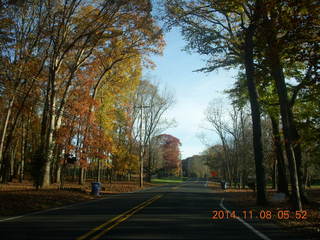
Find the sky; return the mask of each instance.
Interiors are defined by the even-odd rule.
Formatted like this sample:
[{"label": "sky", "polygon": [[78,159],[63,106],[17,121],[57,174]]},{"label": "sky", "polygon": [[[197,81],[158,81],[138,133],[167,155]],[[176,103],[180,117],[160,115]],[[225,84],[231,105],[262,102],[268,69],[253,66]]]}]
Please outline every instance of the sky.
[{"label": "sky", "polygon": [[[152,59],[157,67],[153,70],[149,69],[144,71],[144,74],[159,82],[162,87],[166,86],[175,96],[176,102],[166,114],[166,118],[176,120],[177,126],[164,132],[179,138],[182,144],[180,148],[183,159],[200,153],[205,150],[206,146],[197,136],[202,132],[206,132],[203,128],[205,115],[204,113],[210,101],[214,99],[226,98],[222,91],[233,86],[235,72],[221,69],[217,71],[209,73],[193,72],[193,71],[205,66],[204,57],[196,53],[188,53],[182,50],[186,43],[183,39],[178,29],[174,29],[165,34],[166,45],[163,56],[153,56]],[[219,141],[217,136],[211,134],[209,142],[213,144]]]}]

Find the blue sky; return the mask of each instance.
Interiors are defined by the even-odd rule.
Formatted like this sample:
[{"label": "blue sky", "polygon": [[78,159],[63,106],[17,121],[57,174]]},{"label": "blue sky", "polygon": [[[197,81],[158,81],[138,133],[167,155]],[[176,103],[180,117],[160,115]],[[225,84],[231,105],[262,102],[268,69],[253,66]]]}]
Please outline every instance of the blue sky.
[{"label": "blue sky", "polygon": [[[193,70],[199,69],[205,65],[204,57],[194,53],[190,54],[181,50],[185,47],[185,43],[178,29],[174,29],[165,35],[166,45],[163,56],[155,56],[151,58],[157,66],[155,70],[146,70],[145,74],[160,82],[160,85],[165,86],[171,90],[175,94],[176,103],[165,116],[169,119],[174,118],[177,123],[177,127],[168,130],[165,132],[179,138],[182,144],[181,148],[182,159],[202,152],[206,147],[200,140],[197,135],[204,130],[200,127],[204,121],[204,112],[210,101],[217,98],[224,98],[226,97],[222,94],[223,90],[232,87],[234,80],[235,71],[227,71],[222,69],[208,74],[208,73],[193,72]],[[218,141],[217,136],[211,134],[210,142],[214,143]]]}]

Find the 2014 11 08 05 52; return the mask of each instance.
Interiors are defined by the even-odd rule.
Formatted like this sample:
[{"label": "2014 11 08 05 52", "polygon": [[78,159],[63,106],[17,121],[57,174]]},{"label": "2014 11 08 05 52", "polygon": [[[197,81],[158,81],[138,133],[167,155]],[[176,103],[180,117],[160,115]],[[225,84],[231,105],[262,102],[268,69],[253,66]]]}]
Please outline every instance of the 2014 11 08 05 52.
[{"label": "2014 11 08 05 52", "polygon": [[275,219],[282,220],[291,219],[300,220],[304,220],[308,218],[308,214],[307,210],[298,211],[282,210],[273,211],[269,210],[259,210],[261,211],[245,210],[240,211],[232,210],[231,211],[225,210],[214,210],[213,209],[211,218],[212,220],[233,219],[238,218],[249,219],[258,218],[256,219],[266,220]]}]

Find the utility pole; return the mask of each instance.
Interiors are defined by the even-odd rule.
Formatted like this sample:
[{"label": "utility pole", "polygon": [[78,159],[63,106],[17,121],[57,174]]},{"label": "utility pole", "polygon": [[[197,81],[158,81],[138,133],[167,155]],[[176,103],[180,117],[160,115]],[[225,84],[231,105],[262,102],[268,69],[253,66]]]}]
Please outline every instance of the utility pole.
[{"label": "utility pole", "polygon": [[139,108],[140,110],[140,127],[139,125],[140,131],[140,145],[139,164],[139,184],[141,189],[143,186],[143,179],[144,181],[143,172],[144,172],[143,157],[144,149],[142,141],[142,133],[143,123],[142,125],[143,119],[143,108],[150,108],[150,106],[146,106],[142,105],[142,100],[140,106],[135,106],[135,108]]},{"label": "utility pole", "polygon": [[140,152],[139,156],[140,170],[140,179],[139,177],[140,188],[143,188],[143,156],[142,139],[142,127],[143,115],[142,117],[143,110],[142,112],[143,107],[141,104],[140,109]]}]

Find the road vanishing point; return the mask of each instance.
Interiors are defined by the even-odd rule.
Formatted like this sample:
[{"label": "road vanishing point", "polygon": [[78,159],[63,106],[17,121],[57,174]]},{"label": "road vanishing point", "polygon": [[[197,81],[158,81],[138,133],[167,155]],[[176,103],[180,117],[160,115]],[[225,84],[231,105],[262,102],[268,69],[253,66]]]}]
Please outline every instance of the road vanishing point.
[{"label": "road vanishing point", "polygon": [[234,210],[228,203],[223,201],[223,193],[217,193],[207,186],[207,181],[185,181],[180,184],[159,186],[136,192],[119,194],[87,202],[6,219],[0,219],[0,240],[44,240],[48,239],[69,240],[107,240],[129,239],[136,240],[150,240],[155,239],[160,240],[191,239],[195,240],[230,239],[255,239],[259,240],[280,239],[308,239],[285,231],[271,221],[258,219],[245,220],[241,218],[232,218],[212,219],[212,212],[216,210]]}]

